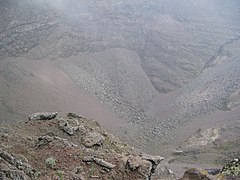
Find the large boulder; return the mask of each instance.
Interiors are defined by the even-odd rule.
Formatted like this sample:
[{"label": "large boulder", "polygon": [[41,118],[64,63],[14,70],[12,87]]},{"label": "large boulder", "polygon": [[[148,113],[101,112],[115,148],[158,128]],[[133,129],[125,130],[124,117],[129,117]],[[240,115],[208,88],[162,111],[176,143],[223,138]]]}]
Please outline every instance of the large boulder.
[{"label": "large boulder", "polygon": [[160,156],[156,155],[154,156],[142,153],[141,155],[140,155],[142,160],[146,160],[152,163],[152,170],[151,170],[153,174],[155,172],[156,168],[161,161],[165,159],[164,158]]},{"label": "large boulder", "polygon": [[28,120],[49,120],[54,119],[57,115],[59,113],[55,112],[38,112],[33,114],[32,114],[28,116]]},{"label": "large boulder", "polygon": [[139,155],[131,155],[127,157],[126,164],[126,168],[130,170],[130,171],[134,171],[140,173],[138,174],[144,175],[145,179],[147,180],[151,179],[152,175],[154,174],[155,170],[158,165],[164,158],[163,158],[159,156],[152,156],[145,154],[141,154]]}]

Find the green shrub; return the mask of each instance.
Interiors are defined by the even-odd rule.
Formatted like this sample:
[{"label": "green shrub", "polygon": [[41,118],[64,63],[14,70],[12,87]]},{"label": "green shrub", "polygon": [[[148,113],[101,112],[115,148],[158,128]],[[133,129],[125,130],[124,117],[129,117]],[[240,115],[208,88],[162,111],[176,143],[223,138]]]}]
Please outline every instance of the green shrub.
[{"label": "green shrub", "polygon": [[56,174],[59,178],[61,180],[65,179],[64,178],[64,171],[60,170],[58,170],[57,169]]},{"label": "green shrub", "polygon": [[46,166],[50,168],[54,168],[55,165],[56,167],[56,160],[54,158],[50,157],[51,158],[47,158],[45,162]]}]

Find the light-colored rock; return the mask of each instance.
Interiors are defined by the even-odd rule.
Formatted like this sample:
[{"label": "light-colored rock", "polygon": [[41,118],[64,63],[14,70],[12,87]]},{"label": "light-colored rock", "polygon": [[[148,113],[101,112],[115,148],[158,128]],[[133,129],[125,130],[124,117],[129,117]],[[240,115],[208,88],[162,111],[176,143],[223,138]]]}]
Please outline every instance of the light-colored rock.
[{"label": "light-colored rock", "polygon": [[28,116],[28,120],[49,120],[54,119],[57,115],[59,113],[55,112],[38,112],[33,114],[32,114]]},{"label": "light-colored rock", "polygon": [[112,169],[116,166],[115,165],[104,160],[99,158],[93,158],[94,162],[99,165],[106,168],[111,169]]},{"label": "light-colored rock", "polygon": [[208,129],[200,129],[195,133],[186,141],[180,146],[184,147],[199,146],[205,146],[212,143],[217,139],[220,137],[219,129],[217,128],[210,128]]},{"label": "light-colored rock", "polygon": [[68,122],[63,122],[63,123],[59,125],[60,129],[61,129],[67,133],[69,135],[74,135],[74,134],[77,129],[73,129],[75,128],[69,126]]},{"label": "light-colored rock", "polygon": [[82,161],[85,162],[93,162],[93,157],[91,156],[86,156],[84,157],[83,157]]},{"label": "light-colored rock", "polygon": [[73,126],[69,125],[68,121],[66,121],[62,122],[60,125],[59,123],[59,128],[61,129],[69,135],[71,136],[76,135],[74,134],[78,131],[82,133],[80,134],[86,134],[86,129],[83,125],[79,125],[78,121],[74,121],[77,125],[78,126]]},{"label": "light-colored rock", "polygon": [[156,155],[154,156],[142,153],[141,155],[140,155],[143,160],[145,160],[149,161],[153,163],[153,165],[157,165],[156,166],[163,160],[164,160],[164,158],[160,156]]},{"label": "light-colored rock", "polygon": [[82,144],[85,146],[90,148],[97,145],[97,146],[101,146],[103,143],[103,142],[105,139],[100,133],[96,132],[88,132],[82,139]]}]

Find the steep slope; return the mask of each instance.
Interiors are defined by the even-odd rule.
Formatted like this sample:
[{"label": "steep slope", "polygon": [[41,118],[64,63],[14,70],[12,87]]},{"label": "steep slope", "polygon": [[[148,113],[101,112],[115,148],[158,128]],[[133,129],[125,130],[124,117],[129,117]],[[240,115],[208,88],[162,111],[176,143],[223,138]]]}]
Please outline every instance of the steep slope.
[{"label": "steep slope", "polygon": [[59,111],[59,113],[65,113],[70,110],[92,118],[98,118],[103,125],[109,129],[113,128],[112,130],[123,125],[124,127],[124,122],[112,114],[101,104],[81,90],[68,75],[61,70],[56,63],[47,61],[39,61],[27,60],[23,58],[18,58],[14,59],[8,59],[0,61],[1,104],[1,117],[0,115],[1,122],[9,123],[13,120],[20,120],[27,117],[28,112],[36,112],[37,110],[46,111],[46,110]]},{"label": "steep slope", "polygon": [[50,1],[44,0],[34,2],[26,0],[24,1],[13,0],[7,3],[3,0],[2,5],[3,9],[1,19],[4,23],[1,24],[1,37],[2,41],[1,50],[1,55],[11,55],[24,54],[38,45],[38,48],[31,55],[36,58],[49,57],[47,58],[66,57],[81,53],[91,53],[100,51],[111,48],[124,48],[136,51],[139,55],[142,61],[142,65],[144,70],[149,77],[155,88],[160,92],[169,92],[178,89],[199,75],[205,64],[219,47],[237,35],[240,27],[239,20],[239,2],[235,0],[228,1],[224,0],[219,1],[215,0],[210,2],[205,0],[199,2],[174,0],[175,1],[158,0],[146,1],[146,0],[127,2],[129,1],[100,1],[92,0],[87,3],[81,0],[61,1],[54,3]]},{"label": "steep slope", "polygon": [[[53,3],[47,0],[32,1],[28,0],[5,0],[0,2],[0,43],[1,119],[6,122],[21,117],[31,112],[48,109],[61,112],[72,111],[78,112],[92,118],[97,118],[105,126],[109,128],[123,126],[118,132],[124,132],[128,140],[140,148],[150,152],[164,152],[167,156],[171,156],[171,152],[192,135],[201,127],[206,129],[227,127],[227,140],[231,138],[232,129],[239,124],[239,56],[240,6],[238,0],[196,0],[136,0],[132,1],[124,0],[88,0],[72,0],[68,1],[58,0]],[[103,108],[102,103],[107,108],[123,119],[125,123],[112,115]],[[12,56],[18,56],[13,61]],[[237,134],[234,129],[232,134]],[[239,139],[238,135],[233,138]],[[223,159],[229,157],[224,155]]]},{"label": "steep slope", "polygon": [[149,79],[142,69],[140,59],[137,53],[125,49],[121,49],[110,49],[97,53],[84,55],[80,55],[65,59],[62,61],[63,67],[82,89],[84,89],[109,107],[120,117],[135,121],[146,118],[146,112],[148,109],[150,104],[158,94],[154,87],[152,85]]},{"label": "steep slope", "polygon": [[[183,88],[171,94],[172,97],[165,98],[164,108],[161,104],[160,100],[156,100],[154,104],[152,110],[155,112],[149,112],[152,114],[156,114],[156,118],[161,118],[159,123],[164,123],[169,125],[169,127],[176,127],[180,125],[186,125],[192,122],[195,118],[202,117],[211,113],[215,111],[223,110],[227,110],[226,106],[231,102],[231,96],[237,96],[240,86],[240,73],[239,52],[235,50],[238,49],[240,45],[240,40],[235,40],[220,51],[222,52],[217,55],[215,55],[215,59],[211,61],[213,63],[212,67],[206,68],[200,76],[190,83]],[[238,100],[234,98],[234,102]],[[228,56],[224,55],[228,53]]]}]

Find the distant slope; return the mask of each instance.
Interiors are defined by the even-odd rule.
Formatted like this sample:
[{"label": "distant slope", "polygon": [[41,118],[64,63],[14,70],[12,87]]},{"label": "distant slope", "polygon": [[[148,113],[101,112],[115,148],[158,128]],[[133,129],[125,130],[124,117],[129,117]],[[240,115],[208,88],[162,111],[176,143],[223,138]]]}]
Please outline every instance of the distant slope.
[{"label": "distant slope", "polygon": [[[173,141],[177,139],[176,143],[179,143],[181,138],[179,135],[184,136],[189,136],[194,131],[201,127],[215,127],[227,125],[239,126],[239,102],[238,93],[240,89],[240,56],[239,51],[235,51],[240,47],[240,40],[236,40],[224,47],[220,53],[214,58],[212,66],[205,69],[201,75],[183,88],[167,96],[160,96],[153,105],[150,114],[155,114],[155,118],[150,129],[154,129],[149,139],[156,139],[160,138],[164,140],[169,139]],[[161,104],[163,98],[164,100],[164,105]],[[225,54],[229,54],[226,58]],[[225,114],[223,119],[222,114]]]},{"label": "distant slope", "polygon": [[146,118],[146,113],[151,103],[158,94],[145,73],[142,68],[140,59],[137,53],[126,49],[115,48],[117,49],[110,49],[98,53],[74,56],[60,61],[63,67],[81,88],[84,89],[99,100],[105,104],[120,117],[129,119],[131,122]]},{"label": "distant slope", "polygon": [[131,1],[107,0],[103,1],[93,0],[86,1],[82,0],[74,0],[66,1],[60,0],[54,3],[47,0],[36,1],[24,0],[13,0],[7,1],[5,0],[1,2],[0,34],[1,38],[0,51],[0,56],[17,56],[30,52],[31,56],[38,59],[45,58],[49,58],[54,59],[59,57],[64,58],[83,53],[93,53],[113,48],[124,48],[137,52],[142,62],[142,67],[150,79],[154,87],[161,93],[171,92],[182,87],[201,74],[201,70],[222,44],[226,43],[238,34],[240,29],[239,12],[239,1],[235,0],[215,0],[211,1],[203,0],[197,2],[194,0],[175,0],[171,1],[161,0],[145,0]]},{"label": "distant slope", "polygon": [[58,67],[54,62],[44,61],[38,61],[28,60],[24,58],[16,58],[14,59],[7,59],[0,62],[0,78],[1,90],[0,94],[1,100],[0,112],[1,110],[0,120],[7,123],[16,120],[21,120],[21,118],[26,118],[28,114],[38,111],[58,111],[59,113],[72,112],[76,112],[85,116],[88,116],[92,118],[98,118],[100,122],[106,127],[110,129],[119,127],[120,125],[124,125],[123,121],[113,115],[105,109],[103,105],[98,103],[96,100],[85,93],[61,70]]}]

